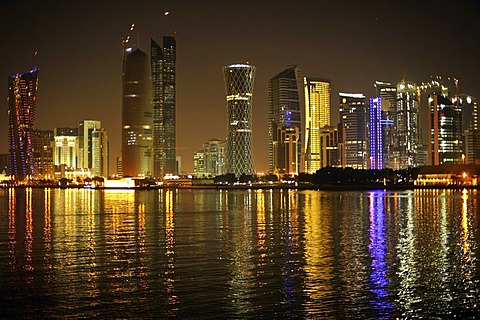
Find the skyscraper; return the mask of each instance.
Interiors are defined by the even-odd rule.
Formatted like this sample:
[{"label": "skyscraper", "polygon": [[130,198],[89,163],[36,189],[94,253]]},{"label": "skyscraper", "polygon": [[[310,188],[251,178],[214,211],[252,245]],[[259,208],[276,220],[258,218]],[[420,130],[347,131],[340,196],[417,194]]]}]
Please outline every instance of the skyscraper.
[{"label": "skyscraper", "polygon": [[53,155],[54,135],[52,130],[34,130],[32,142],[33,142],[34,168],[34,177],[37,179],[53,179],[54,175]]},{"label": "skyscraper", "polygon": [[152,97],[152,85],[150,77],[150,65],[148,57],[145,53],[138,49],[132,51],[128,47],[129,52],[125,53],[123,80],[122,130],[122,154],[123,176],[149,176],[153,174],[152,170],[153,162],[152,158],[153,136],[153,110],[151,101]]},{"label": "skyscraper", "polygon": [[213,177],[225,174],[225,157],[226,141],[218,139],[210,139],[209,141],[204,143],[203,148],[194,154],[194,174],[198,177]]},{"label": "skyscraper", "polygon": [[299,66],[294,66],[286,69],[269,80],[269,172],[277,174],[298,174],[301,167],[301,136],[303,104],[303,85]]},{"label": "skyscraper", "polygon": [[431,115],[431,139],[432,161],[433,165],[437,165],[447,163],[462,163],[462,111],[459,104],[455,104],[449,99],[447,91],[440,93],[435,93],[430,96],[428,100],[430,105]]},{"label": "skyscraper", "polygon": [[53,153],[54,157],[54,166],[60,166],[65,165],[66,167],[76,169],[78,166],[78,128],[54,128],[54,141],[55,141]]},{"label": "skyscraper", "polygon": [[340,106],[339,110],[340,114],[340,126],[339,139],[342,141],[344,149],[342,153],[343,157],[342,162],[342,166],[351,167],[357,169],[367,169],[367,157],[368,153],[367,146],[367,110],[365,102],[365,97],[363,94],[347,93],[339,93],[340,102]]},{"label": "skyscraper", "polygon": [[399,153],[397,139],[398,141],[397,128],[397,86],[388,82],[376,81],[374,85],[375,89],[375,97],[381,98],[382,118],[383,124],[383,147],[384,165],[389,168],[398,169],[398,161]]},{"label": "skyscraper", "polygon": [[34,124],[38,85],[38,69],[34,68],[28,72],[16,74],[9,77],[8,82],[9,91],[8,102],[9,130],[9,156],[8,160],[9,174],[16,180],[22,180],[32,178],[34,174],[34,161],[32,139]]},{"label": "skyscraper", "polygon": [[99,128],[101,129],[96,129],[91,132],[91,157],[92,161],[91,165],[93,176],[108,177],[109,175],[109,145],[107,131],[103,128]]},{"label": "skyscraper", "polygon": [[321,156],[322,152],[320,144],[320,129],[330,125],[330,94],[331,88],[329,79],[304,77],[304,91],[305,105],[304,122],[302,130],[303,134],[303,150],[304,158],[302,171],[309,173],[314,173],[323,166]]},{"label": "skyscraper", "polygon": [[227,106],[227,154],[226,169],[227,173],[233,173],[237,177],[243,174],[250,175],[255,174],[253,159],[252,132],[252,103],[255,71],[256,67],[248,64],[232,64],[227,66],[223,67],[223,71],[225,83]]},{"label": "skyscraper", "polygon": [[78,168],[93,168],[92,155],[92,132],[101,128],[101,121],[95,120],[84,120],[79,122],[78,139],[79,148],[78,157]]},{"label": "skyscraper", "polygon": [[381,107],[382,100],[380,96],[375,98],[370,98],[369,113],[369,134],[370,164],[370,169],[383,169],[383,148],[384,146],[383,141],[382,118],[382,105]]},{"label": "skyscraper", "polygon": [[176,78],[176,41],[174,37],[168,36],[163,36],[163,49],[151,38],[151,66],[153,97],[153,160],[154,176],[161,177],[168,173],[173,174],[177,174],[176,155],[176,88],[175,84]]},{"label": "skyscraper", "polygon": [[393,168],[405,169],[409,167],[414,167],[417,165],[416,158],[417,147],[419,143],[419,115],[417,89],[417,85],[411,82],[402,81],[397,84],[397,109],[396,120],[397,134],[398,158],[396,161],[396,166]]}]

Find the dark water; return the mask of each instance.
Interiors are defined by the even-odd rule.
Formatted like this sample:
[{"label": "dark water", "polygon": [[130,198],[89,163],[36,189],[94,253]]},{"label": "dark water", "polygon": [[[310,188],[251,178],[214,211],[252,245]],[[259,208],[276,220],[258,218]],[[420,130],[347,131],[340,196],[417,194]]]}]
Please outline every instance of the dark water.
[{"label": "dark water", "polygon": [[1,189],[0,194],[0,318],[13,318],[246,318],[432,318],[471,317],[480,316],[480,259],[479,193],[472,191],[333,192],[278,190],[198,190],[120,191],[40,189]]}]

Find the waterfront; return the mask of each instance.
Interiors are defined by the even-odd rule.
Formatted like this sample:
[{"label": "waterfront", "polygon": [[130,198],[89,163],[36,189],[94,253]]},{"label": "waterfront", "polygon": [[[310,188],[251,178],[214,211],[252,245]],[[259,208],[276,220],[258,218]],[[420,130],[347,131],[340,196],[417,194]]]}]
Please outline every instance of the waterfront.
[{"label": "waterfront", "polygon": [[10,188],[1,190],[0,237],[0,306],[2,317],[29,318],[91,317],[113,318],[382,318],[474,316],[480,312],[480,256],[479,195],[476,190],[328,191],[278,189],[274,190],[224,190],[202,189],[125,190],[53,189]]}]

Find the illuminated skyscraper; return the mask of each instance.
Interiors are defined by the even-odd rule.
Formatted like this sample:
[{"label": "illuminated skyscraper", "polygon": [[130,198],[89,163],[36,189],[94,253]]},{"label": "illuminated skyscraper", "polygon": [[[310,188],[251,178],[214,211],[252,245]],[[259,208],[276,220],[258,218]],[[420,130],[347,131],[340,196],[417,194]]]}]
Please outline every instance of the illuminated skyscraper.
[{"label": "illuminated skyscraper", "polygon": [[252,105],[255,71],[256,67],[248,64],[231,64],[223,68],[227,105],[227,146],[226,169],[227,173],[234,173],[237,177],[243,174],[250,175],[255,174],[253,158],[252,133]]},{"label": "illuminated skyscraper", "polygon": [[375,98],[370,98],[369,113],[369,134],[370,164],[370,169],[383,169],[383,148],[384,146],[383,141],[382,118],[382,100],[379,96]]},{"label": "illuminated skyscraper", "polygon": [[54,175],[53,155],[54,135],[52,130],[33,130],[33,144],[34,166],[34,178],[39,179],[53,179]]},{"label": "illuminated skyscraper", "polygon": [[321,138],[320,135],[321,127],[330,126],[330,115],[331,109],[330,100],[330,93],[331,89],[330,80],[318,78],[314,78],[304,77],[304,89],[305,107],[304,122],[302,130],[303,134],[303,148],[304,158],[302,171],[309,173],[313,173],[322,168],[322,161],[321,157],[322,152],[320,142]]},{"label": "illuminated skyscraper", "polygon": [[209,141],[204,143],[203,148],[194,154],[194,172],[195,176],[200,177],[204,176],[207,177],[213,177],[225,174],[225,163],[226,145],[226,141],[218,139],[210,139]]},{"label": "illuminated skyscraper", "polygon": [[403,81],[397,84],[397,109],[396,120],[397,134],[398,158],[394,167],[394,168],[405,169],[409,167],[414,167],[417,165],[416,158],[417,147],[419,143],[419,115],[417,89],[416,84],[409,82]]},{"label": "illuminated skyscraper", "polygon": [[91,156],[92,162],[91,166],[92,172],[94,176],[107,177],[109,176],[109,149],[108,134],[104,128],[99,128],[101,129],[96,129],[91,132]]},{"label": "illuminated skyscraper", "polygon": [[152,169],[153,163],[152,158],[153,136],[153,110],[151,101],[152,99],[152,85],[150,77],[150,65],[148,57],[145,53],[138,49],[125,53],[123,80],[122,130],[122,154],[123,176],[149,176],[153,174]]},{"label": "illuminated skyscraper", "polygon": [[476,97],[463,94],[456,97],[453,102],[459,104],[462,112],[462,126],[464,153],[464,163],[471,164],[480,163],[480,131],[478,123],[479,111]]},{"label": "illuminated skyscraper", "polygon": [[9,174],[17,180],[22,180],[32,178],[34,174],[34,160],[32,138],[33,133],[38,85],[38,74],[39,70],[36,68],[28,72],[16,74],[9,77],[8,82],[9,91],[8,102],[9,130],[9,156],[8,160]]},{"label": "illuminated skyscraper", "polygon": [[367,169],[368,156],[367,143],[367,110],[365,102],[365,97],[363,94],[343,93],[339,93],[340,102],[340,106],[339,110],[340,114],[340,125],[339,140],[342,141],[344,149],[342,153],[343,157],[342,162],[342,166],[347,167],[351,167],[357,169]]},{"label": "illuminated skyscraper", "polygon": [[54,158],[54,166],[60,166],[65,165],[66,167],[76,169],[78,166],[78,128],[54,128],[54,148],[53,152]]},{"label": "illuminated skyscraper", "polygon": [[151,66],[153,97],[153,160],[154,176],[161,177],[168,173],[173,174],[177,174],[176,155],[176,88],[175,84],[176,78],[176,41],[174,37],[168,36],[163,36],[163,49],[151,38]]},{"label": "illuminated skyscraper", "polygon": [[78,140],[79,147],[78,154],[78,168],[93,168],[92,151],[92,132],[101,128],[101,121],[95,120],[84,120],[80,122],[79,121]]},{"label": "illuminated skyscraper", "polygon": [[295,66],[286,69],[269,80],[269,172],[277,174],[298,174],[300,169],[301,159],[301,130],[302,126],[301,115],[303,111],[303,85],[299,67]]},{"label": "illuminated skyscraper", "polygon": [[432,164],[437,165],[447,163],[462,163],[462,111],[459,104],[454,103],[448,98],[448,90],[442,93],[438,92],[431,95],[428,100],[431,112],[431,136]]},{"label": "illuminated skyscraper", "polygon": [[382,117],[383,125],[382,127],[383,131],[383,147],[384,165],[389,168],[398,169],[398,161],[399,153],[397,140],[398,139],[396,123],[397,115],[397,86],[387,82],[376,81],[374,85],[375,89],[375,97],[381,98]]}]

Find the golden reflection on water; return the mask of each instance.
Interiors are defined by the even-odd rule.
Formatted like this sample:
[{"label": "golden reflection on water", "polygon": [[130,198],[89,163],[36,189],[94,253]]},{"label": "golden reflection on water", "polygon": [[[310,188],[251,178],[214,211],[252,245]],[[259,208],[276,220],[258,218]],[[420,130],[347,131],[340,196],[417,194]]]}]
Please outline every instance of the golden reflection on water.
[{"label": "golden reflection on water", "polygon": [[175,292],[175,223],[174,219],[175,215],[174,211],[175,205],[175,195],[176,191],[171,189],[166,189],[164,198],[165,208],[165,244],[166,246],[165,251],[167,267],[165,273],[165,285],[167,297],[167,303],[171,308],[167,315],[170,317],[174,317],[178,310],[176,306],[179,302],[178,297]]},{"label": "golden reflection on water", "polygon": [[16,240],[17,236],[16,231],[16,189],[11,187],[8,191],[8,215],[9,221],[8,230],[9,252],[9,265],[11,269],[16,269],[17,265],[16,256],[16,247],[17,245]]}]

